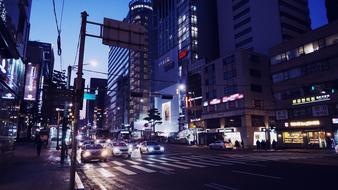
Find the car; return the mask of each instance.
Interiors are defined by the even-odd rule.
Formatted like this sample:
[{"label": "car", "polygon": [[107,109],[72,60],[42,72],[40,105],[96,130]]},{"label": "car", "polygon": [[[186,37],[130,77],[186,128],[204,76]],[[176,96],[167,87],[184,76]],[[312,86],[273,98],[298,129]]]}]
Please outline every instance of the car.
[{"label": "car", "polygon": [[108,161],[108,160],[111,155],[110,156],[110,151],[103,147],[102,145],[98,144],[88,144],[86,145],[85,145],[81,152],[81,162],[85,163],[93,160],[97,160],[104,161],[104,162]]},{"label": "car", "polygon": [[83,140],[85,141],[80,141],[79,144],[79,148],[83,148],[87,145],[95,144],[94,143],[94,141],[92,140]]},{"label": "car", "polygon": [[209,148],[212,149],[221,149],[232,150],[234,148],[233,144],[229,141],[230,142],[225,142],[221,140],[218,140],[214,142],[210,144],[209,143]]},{"label": "car", "polygon": [[121,141],[120,142],[116,141],[115,142],[109,143],[108,146],[110,148],[112,155],[112,156],[116,156],[129,157],[131,153],[132,150],[131,147],[128,146],[125,142]]},{"label": "car", "polygon": [[96,139],[95,142],[97,144],[99,144],[103,146],[103,147],[107,147],[108,145],[111,141],[110,139]]},{"label": "car", "polygon": [[152,141],[145,141],[141,143],[139,144],[141,145],[139,145],[141,153],[143,154],[147,153],[148,154],[154,154],[158,153],[160,154],[164,153],[165,150],[163,146],[162,146],[156,142]]}]

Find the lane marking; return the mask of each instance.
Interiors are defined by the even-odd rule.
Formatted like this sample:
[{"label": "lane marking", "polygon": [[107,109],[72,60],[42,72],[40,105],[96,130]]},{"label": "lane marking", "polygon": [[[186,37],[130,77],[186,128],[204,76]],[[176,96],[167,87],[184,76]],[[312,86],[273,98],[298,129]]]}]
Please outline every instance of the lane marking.
[{"label": "lane marking", "polygon": [[84,190],[84,186],[77,172],[75,174],[75,189],[78,190]]},{"label": "lane marking", "polygon": [[125,164],[122,163],[117,161],[110,161],[116,165],[120,166],[124,166]]},{"label": "lane marking", "polygon": [[167,163],[161,163],[161,164],[174,167],[184,169],[191,169],[191,168],[186,166],[178,165]]},{"label": "lane marking", "polygon": [[115,175],[111,173],[111,172],[103,168],[100,168],[96,170],[103,176],[107,178],[111,177],[115,177]]},{"label": "lane marking", "polygon": [[165,167],[163,166],[151,164],[147,164],[147,166],[148,166],[160,169],[167,171],[174,171],[174,169]]},{"label": "lane marking", "polygon": [[131,167],[135,168],[148,173],[154,173],[157,171],[153,170],[137,165],[132,165]]},{"label": "lane marking", "polygon": [[139,165],[140,163],[134,161],[128,160],[125,161],[127,162],[135,165]]},{"label": "lane marking", "polygon": [[174,162],[178,164],[185,165],[195,167],[205,168],[207,166],[201,165],[199,165],[191,163],[179,162]]},{"label": "lane marking", "polygon": [[282,177],[274,176],[267,175],[254,173],[242,171],[236,170],[232,170],[232,172],[237,173],[249,175],[255,176],[268,178],[282,180],[280,179],[284,179]]},{"label": "lane marking", "polygon": [[134,172],[129,170],[122,167],[121,167],[117,166],[119,167],[115,167],[113,168],[127,175],[133,175],[138,174]]}]

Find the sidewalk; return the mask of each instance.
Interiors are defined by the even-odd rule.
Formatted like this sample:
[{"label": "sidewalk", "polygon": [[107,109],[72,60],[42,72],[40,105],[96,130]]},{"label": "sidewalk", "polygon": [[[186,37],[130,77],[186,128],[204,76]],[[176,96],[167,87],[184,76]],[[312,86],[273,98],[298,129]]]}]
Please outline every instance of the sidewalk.
[{"label": "sidewalk", "polygon": [[69,189],[69,161],[66,161],[64,166],[61,166],[59,162],[59,153],[55,150],[47,148],[43,148],[41,155],[38,158],[36,155],[36,150],[33,143],[18,143],[14,152],[12,156],[8,156],[7,159],[2,159],[0,163],[0,189],[3,190],[19,190],[17,189],[34,190],[38,189],[45,190],[65,190]]}]

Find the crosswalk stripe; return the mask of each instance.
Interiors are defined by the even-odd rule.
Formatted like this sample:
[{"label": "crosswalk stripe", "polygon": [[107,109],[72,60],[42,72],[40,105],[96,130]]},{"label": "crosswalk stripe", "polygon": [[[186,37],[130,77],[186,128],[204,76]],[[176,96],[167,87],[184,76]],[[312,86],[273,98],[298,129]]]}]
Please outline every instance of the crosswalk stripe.
[{"label": "crosswalk stripe", "polygon": [[113,168],[127,175],[135,175],[136,173],[127,169],[126,169],[122,167],[117,166],[119,167],[115,167]]},{"label": "crosswalk stripe", "polygon": [[140,163],[134,161],[128,160],[125,161],[135,165],[139,165]]},{"label": "crosswalk stripe", "polygon": [[168,162],[163,160],[152,158],[148,158],[148,160],[149,160],[165,163],[163,162]]},{"label": "crosswalk stripe", "polygon": [[201,164],[209,166],[218,166],[220,165],[205,162],[203,161],[198,161],[192,160],[187,162],[198,164]]},{"label": "crosswalk stripe", "polygon": [[109,171],[103,168],[98,168],[100,169],[97,169],[100,174],[105,177],[114,177],[116,176]]},{"label": "crosswalk stripe", "polygon": [[162,163],[161,164],[174,167],[184,169],[192,169],[189,167],[176,164],[164,163],[166,162]]},{"label": "crosswalk stripe", "polygon": [[227,165],[235,165],[233,163],[225,162],[224,162],[220,160],[202,160],[201,158],[201,161],[208,163],[216,164]]},{"label": "crosswalk stripe", "polygon": [[147,160],[140,159],[136,159],[136,161],[143,162],[149,164],[154,164],[156,162],[152,162]]},{"label": "crosswalk stripe", "polygon": [[102,167],[111,167],[106,163],[100,163],[99,165]]},{"label": "crosswalk stripe", "polygon": [[119,166],[123,166],[126,165],[122,163],[117,161],[110,161],[114,164]]},{"label": "crosswalk stripe", "polygon": [[182,165],[192,166],[193,167],[198,167],[203,168],[207,166],[194,164],[193,163],[179,162],[175,162]]},{"label": "crosswalk stripe", "polygon": [[157,171],[153,170],[137,165],[132,165],[131,167],[135,168],[148,173],[153,173]]},{"label": "crosswalk stripe", "polygon": [[241,164],[247,164],[244,162],[238,161],[226,159],[220,158],[208,158],[206,159],[219,161],[226,162],[234,163]]},{"label": "crosswalk stripe", "polygon": [[169,158],[165,158],[163,157],[159,159],[170,161],[177,162],[180,160],[178,160]]},{"label": "crosswalk stripe", "polygon": [[160,169],[167,171],[174,171],[174,169],[165,167],[163,166],[151,164],[147,164],[147,166],[148,166]]}]

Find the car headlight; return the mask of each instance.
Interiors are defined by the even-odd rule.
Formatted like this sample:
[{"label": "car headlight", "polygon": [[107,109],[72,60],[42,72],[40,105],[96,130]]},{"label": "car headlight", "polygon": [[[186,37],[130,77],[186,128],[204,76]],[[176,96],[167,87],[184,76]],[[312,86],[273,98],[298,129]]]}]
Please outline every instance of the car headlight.
[{"label": "car headlight", "polygon": [[109,139],[105,141],[107,142],[105,143],[111,143],[111,140]]},{"label": "car headlight", "polygon": [[96,140],[95,143],[98,144],[99,142],[99,140]]},{"label": "car headlight", "polygon": [[154,148],[152,147],[148,147],[148,151],[150,152],[154,151]]},{"label": "car headlight", "polygon": [[128,150],[130,153],[133,149],[133,145],[129,144],[131,145],[128,145]]},{"label": "car headlight", "polygon": [[164,147],[160,147],[160,151],[164,151]]},{"label": "car headlight", "polygon": [[120,152],[119,148],[115,148],[117,147],[113,148],[113,152],[116,153]]},{"label": "car headlight", "polygon": [[92,154],[88,151],[85,151],[83,154],[83,157],[88,157]]},{"label": "car headlight", "polygon": [[82,146],[84,144],[81,142],[80,141],[79,146]]},{"label": "car headlight", "polygon": [[109,156],[109,151],[108,150],[104,150],[101,152],[101,156],[105,157]]}]

